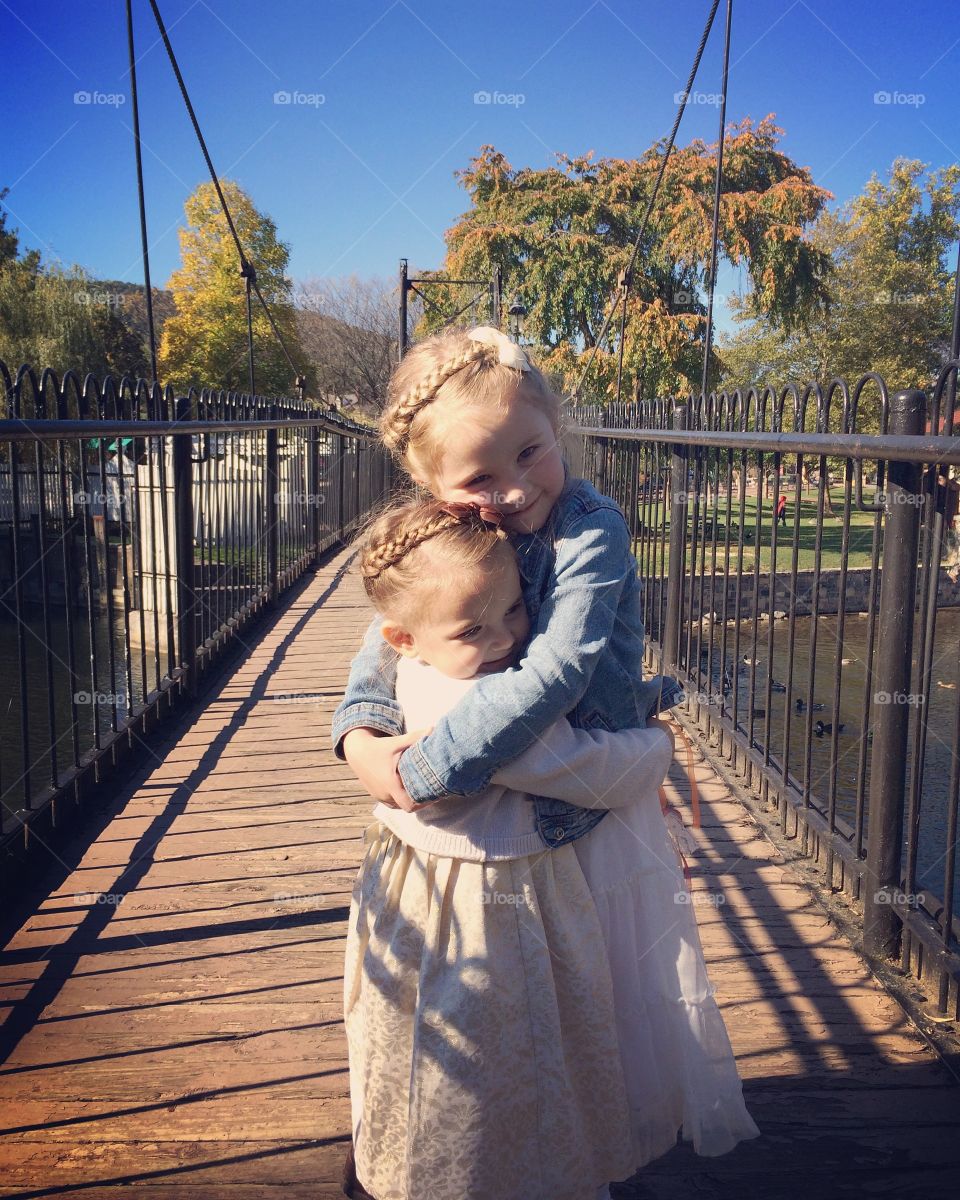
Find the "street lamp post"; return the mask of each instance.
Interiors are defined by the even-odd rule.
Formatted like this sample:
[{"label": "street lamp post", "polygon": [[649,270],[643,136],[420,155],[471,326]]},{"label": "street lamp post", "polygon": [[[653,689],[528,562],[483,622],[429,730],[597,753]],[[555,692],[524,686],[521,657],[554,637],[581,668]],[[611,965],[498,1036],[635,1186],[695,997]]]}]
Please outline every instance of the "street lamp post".
[{"label": "street lamp post", "polygon": [[515,293],[512,299],[508,310],[510,333],[514,340],[519,344],[520,339],[521,319],[527,315],[527,310],[520,299],[519,295]]}]

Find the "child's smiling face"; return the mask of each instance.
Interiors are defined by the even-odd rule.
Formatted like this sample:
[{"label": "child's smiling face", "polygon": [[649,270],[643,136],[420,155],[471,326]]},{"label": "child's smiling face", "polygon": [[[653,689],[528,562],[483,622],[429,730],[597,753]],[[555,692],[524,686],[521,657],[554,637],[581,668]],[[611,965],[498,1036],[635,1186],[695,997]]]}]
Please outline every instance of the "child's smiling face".
[{"label": "child's smiling face", "polygon": [[529,621],[522,593],[522,587],[514,553],[505,541],[484,563],[452,573],[440,555],[434,559],[429,541],[419,548],[426,560],[424,564],[425,591],[422,598],[418,596],[413,616],[401,621],[384,620],[382,635],[400,654],[425,661],[446,676],[463,679],[507,669],[517,662],[529,632]]},{"label": "child's smiling face", "polygon": [[435,496],[446,501],[473,502],[495,508],[504,515],[504,528],[513,533],[530,533],[542,528],[564,485],[564,466],[554,427],[543,410],[524,398],[522,382],[516,392],[496,407],[458,404],[446,416],[445,443],[437,470],[426,483]]}]

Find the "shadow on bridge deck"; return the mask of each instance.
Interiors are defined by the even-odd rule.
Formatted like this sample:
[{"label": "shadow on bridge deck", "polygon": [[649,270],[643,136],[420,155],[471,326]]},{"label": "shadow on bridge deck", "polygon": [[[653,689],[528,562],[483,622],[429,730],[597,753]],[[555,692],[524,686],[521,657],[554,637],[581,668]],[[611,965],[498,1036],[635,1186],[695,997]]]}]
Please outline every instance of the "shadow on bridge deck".
[{"label": "shadow on bridge deck", "polygon": [[[240,664],[166,742],[93,832],[64,849],[27,919],[15,921],[0,957],[2,1029],[0,1196],[259,1197],[334,1198],[349,1128],[348,1082],[341,1016],[341,974],[346,911],[371,803],[329,749],[329,722],[368,613],[357,579],[345,573],[347,553],[323,566],[253,640]],[[699,764],[703,826],[691,881],[696,895],[724,899],[696,904],[704,946],[745,1084],[745,1096],[763,1135],[720,1158],[699,1158],[685,1145],[651,1164],[615,1195],[658,1199],[882,1195],[923,1198],[955,1196],[960,1170],[959,1081],[874,978],[811,891],[704,762]]]}]

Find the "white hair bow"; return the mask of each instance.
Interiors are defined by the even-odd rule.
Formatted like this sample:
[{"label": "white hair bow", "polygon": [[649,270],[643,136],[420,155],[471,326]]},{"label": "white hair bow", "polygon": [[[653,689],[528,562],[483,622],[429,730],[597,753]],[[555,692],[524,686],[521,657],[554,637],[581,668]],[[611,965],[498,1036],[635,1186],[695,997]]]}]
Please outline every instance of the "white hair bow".
[{"label": "white hair bow", "polygon": [[468,332],[469,339],[497,348],[498,361],[502,364],[520,371],[527,371],[531,369],[529,361],[524,351],[514,342],[503,333],[495,328],[488,326],[480,326]]}]

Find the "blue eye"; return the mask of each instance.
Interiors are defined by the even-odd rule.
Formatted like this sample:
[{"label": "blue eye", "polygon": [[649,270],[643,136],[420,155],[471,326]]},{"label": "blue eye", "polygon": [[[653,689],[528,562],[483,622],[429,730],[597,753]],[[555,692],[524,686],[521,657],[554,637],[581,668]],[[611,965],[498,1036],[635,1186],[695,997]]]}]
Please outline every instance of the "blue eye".
[{"label": "blue eye", "polygon": [[475,626],[457,635],[459,640],[472,640],[480,632],[481,626]]},{"label": "blue eye", "polygon": [[489,475],[479,475],[474,478],[464,485],[464,489],[469,489],[488,479]]},{"label": "blue eye", "polygon": [[519,461],[524,461],[539,448],[536,444],[532,446],[528,447],[521,452],[519,456]]}]

